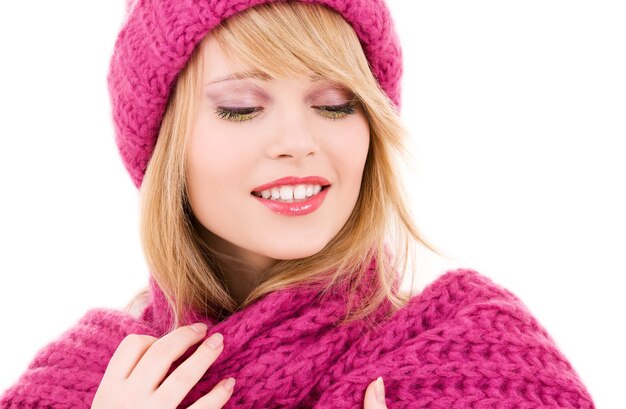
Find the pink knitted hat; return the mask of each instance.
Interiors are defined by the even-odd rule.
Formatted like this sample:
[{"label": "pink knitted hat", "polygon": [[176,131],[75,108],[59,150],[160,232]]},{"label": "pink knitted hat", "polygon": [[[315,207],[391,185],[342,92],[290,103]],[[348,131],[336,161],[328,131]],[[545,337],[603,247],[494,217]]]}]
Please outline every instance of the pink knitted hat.
[{"label": "pink knitted hat", "polygon": [[[116,40],[107,78],[117,145],[125,166],[130,174],[134,184],[139,188],[154,148],[163,114],[178,73],[183,69],[197,44],[223,20],[236,13],[260,4],[283,0],[127,0],[127,17]],[[400,106],[400,82],[402,71],[402,53],[392,19],[384,0],[297,0],[306,3],[318,3],[331,8],[341,14],[345,20],[351,24],[359,38],[373,74],[383,89],[399,110]]]}]

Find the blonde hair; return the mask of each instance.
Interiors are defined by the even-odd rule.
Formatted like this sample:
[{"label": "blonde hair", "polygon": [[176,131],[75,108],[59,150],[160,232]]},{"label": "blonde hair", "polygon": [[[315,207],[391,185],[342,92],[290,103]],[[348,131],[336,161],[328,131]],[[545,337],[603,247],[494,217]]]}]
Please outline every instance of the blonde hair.
[{"label": "blonde hair", "polygon": [[[318,253],[306,258],[291,260],[280,260],[260,277],[258,285],[239,306],[225,287],[216,253],[205,243],[200,233],[201,228],[189,205],[186,188],[185,147],[195,115],[201,84],[204,41],[198,44],[184,69],[180,73],[164,114],[155,148],[142,183],[140,200],[141,210],[140,225],[142,246],[152,274],[164,293],[175,321],[170,331],[187,323],[183,311],[191,307],[195,311],[221,319],[274,291],[295,286],[314,285],[325,295],[337,284],[350,284],[346,315],[341,324],[368,317],[385,300],[391,301],[393,311],[405,305],[409,298],[396,290],[397,283],[402,281],[416,240],[435,253],[441,254],[419,234],[404,200],[405,194],[395,168],[398,157],[406,158],[405,131],[395,107],[373,76],[357,36],[352,27],[337,12],[322,5],[297,2],[273,2],[250,8],[225,20],[211,32],[230,62],[233,57],[273,77],[282,78],[304,74],[332,79],[352,91],[363,108],[370,126],[370,144],[358,200],[348,220],[338,234]],[[373,256],[376,260],[378,281],[361,305],[353,306],[355,291],[364,277]],[[129,303],[127,309],[149,292],[145,289]]]}]

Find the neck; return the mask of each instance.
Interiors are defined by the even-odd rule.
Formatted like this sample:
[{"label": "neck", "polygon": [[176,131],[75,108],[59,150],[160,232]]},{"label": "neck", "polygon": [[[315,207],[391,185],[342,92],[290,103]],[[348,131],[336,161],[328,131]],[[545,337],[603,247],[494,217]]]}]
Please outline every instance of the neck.
[{"label": "neck", "polygon": [[255,267],[240,258],[231,256],[214,250],[213,252],[217,258],[220,266],[225,285],[229,293],[240,306],[249,295],[258,285],[259,278],[264,270]]}]

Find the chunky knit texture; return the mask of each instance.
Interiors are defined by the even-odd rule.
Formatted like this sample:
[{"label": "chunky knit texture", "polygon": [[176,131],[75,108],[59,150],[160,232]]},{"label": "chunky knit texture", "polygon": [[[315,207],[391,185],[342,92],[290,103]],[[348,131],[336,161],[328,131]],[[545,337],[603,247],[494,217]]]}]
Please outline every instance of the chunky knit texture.
[{"label": "chunky knit texture", "polygon": [[[380,375],[384,377],[388,408],[516,408],[595,408],[592,399],[573,368],[544,329],[515,295],[473,269],[449,270],[411,299],[408,305],[389,318],[383,319],[388,308],[386,303],[375,312],[379,325],[373,329],[359,321],[346,326],[334,325],[345,311],[342,292],[322,301],[314,291],[299,288],[274,292],[220,322],[207,318],[199,320],[208,324],[208,334],[219,332],[224,335],[224,351],[178,407],[185,408],[212,389],[220,380],[232,376],[238,379],[234,391],[225,408],[363,408],[365,388]],[[77,324],[39,352],[23,375],[0,399],[0,408],[89,408],[111,356],[126,334],[137,333],[161,337],[170,321],[162,293],[151,279],[151,302],[138,319],[121,312],[107,309],[91,309]],[[171,366],[170,373],[194,351],[193,347]],[[373,264],[368,271],[374,273]]]},{"label": "chunky knit texture", "polygon": [[[278,0],[139,0],[128,3],[128,15],[116,40],[108,75],[108,85],[117,146],[125,166],[135,185],[139,188],[155,145],[162,117],[170,94],[174,87],[176,78],[187,62],[194,48],[205,36],[223,20],[250,7]],[[359,38],[373,74],[399,112],[402,65],[401,49],[391,16],[384,0],[298,0],[307,3],[317,3],[325,5],[338,12],[351,24]]]}]

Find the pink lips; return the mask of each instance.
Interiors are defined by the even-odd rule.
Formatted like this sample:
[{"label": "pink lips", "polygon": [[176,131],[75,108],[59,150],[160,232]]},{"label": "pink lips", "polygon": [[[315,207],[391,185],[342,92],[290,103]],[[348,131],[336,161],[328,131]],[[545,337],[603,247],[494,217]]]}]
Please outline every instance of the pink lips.
[{"label": "pink lips", "polygon": [[308,214],[318,209],[324,200],[326,195],[331,187],[326,187],[317,194],[305,200],[294,202],[283,202],[275,200],[267,199],[260,197],[252,196],[273,211],[281,215],[295,216]]},{"label": "pink lips", "polygon": [[288,185],[311,184],[317,184],[322,186],[322,190],[317,194],[304,200],[291,202],[283,202],[275,200],[267,199],[255,195],[251,193],[254,198],[258,200],[272,211],[281,215],[295,216],[308,214],[318,209],[323,202],[330,188],[330,183],[325,179],[321,177],[315,176],[300,178],[292,176],[288,176],[274,181],[258,187],[253,190],[253,193],[259,193],[277,186]]},{"label": "pink lips", "polygon": [[330,182],[324,178],[317,176],[312,176],[301,178],[293,176],[288,176],[257,187],[253,189],[253,192],[262,192],[263,190],[267,190],[277,186],[287,185],[310,184],[317,184],[323,187],[331,184]]}]

